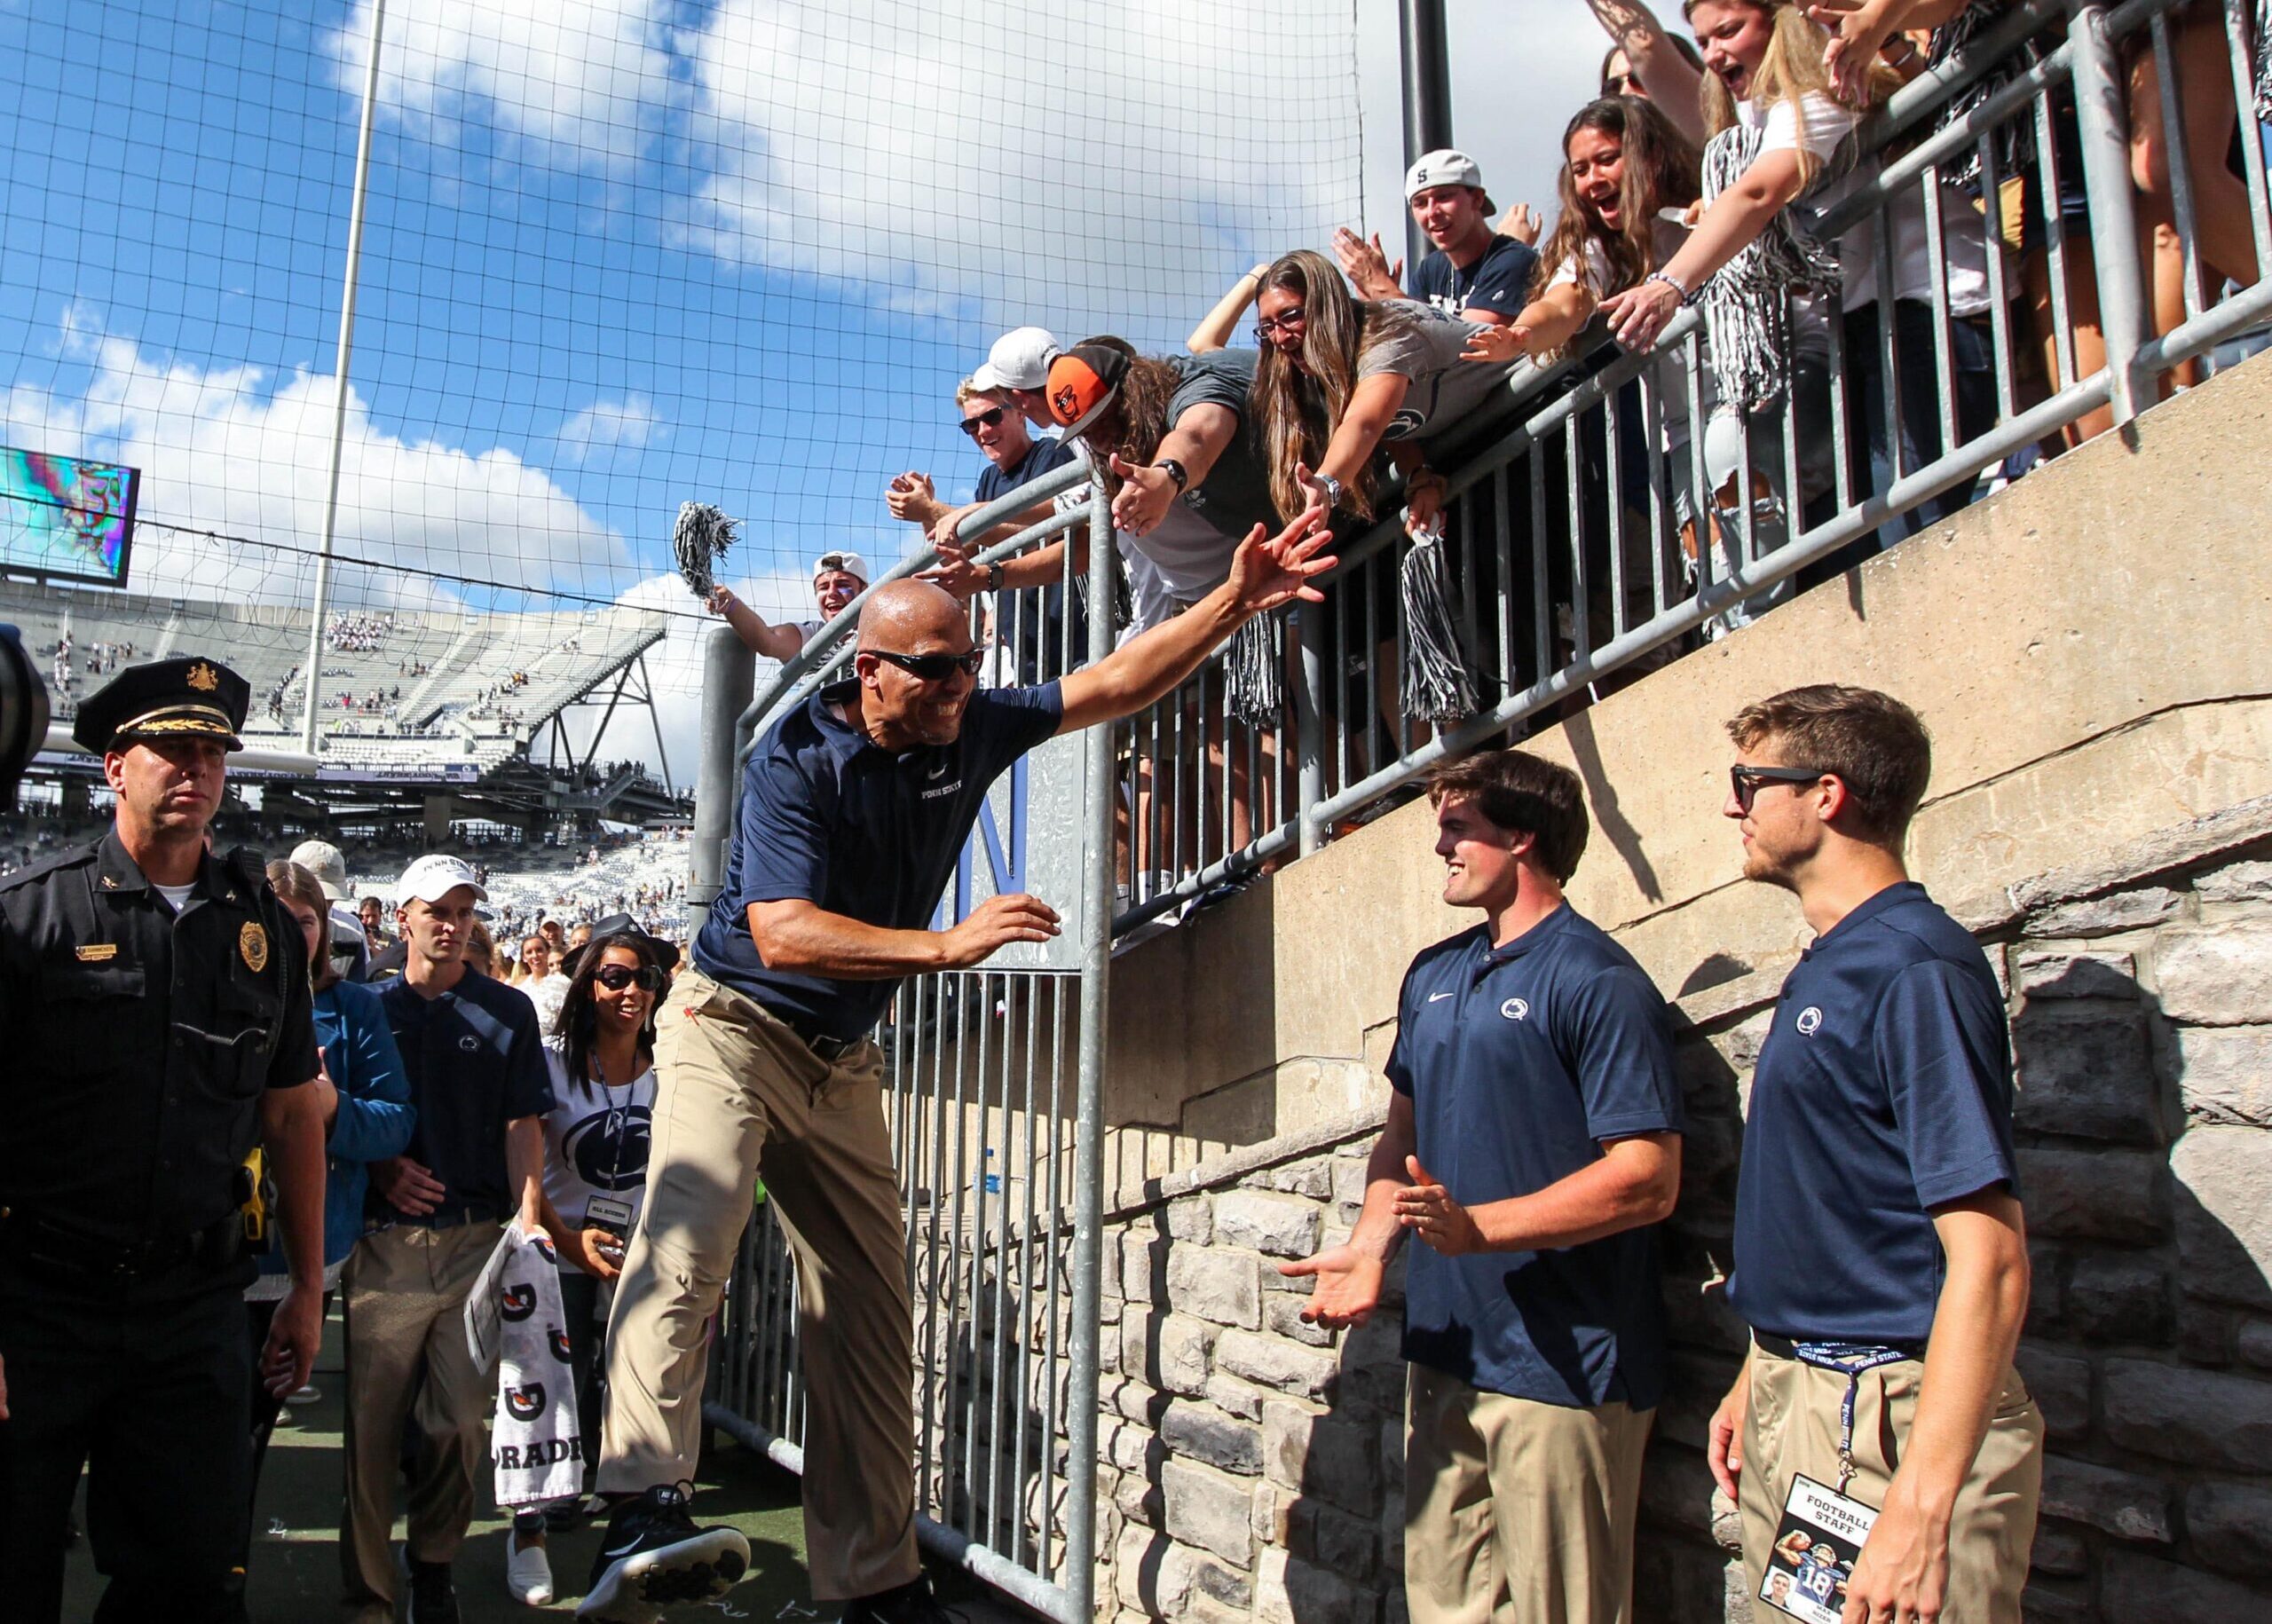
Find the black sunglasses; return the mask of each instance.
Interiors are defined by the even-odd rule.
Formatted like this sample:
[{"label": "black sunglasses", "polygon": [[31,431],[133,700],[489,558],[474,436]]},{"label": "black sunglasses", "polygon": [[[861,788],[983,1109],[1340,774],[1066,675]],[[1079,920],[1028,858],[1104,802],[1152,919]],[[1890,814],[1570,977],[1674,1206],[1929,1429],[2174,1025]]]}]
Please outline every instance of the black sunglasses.
[{"label": "black sunglasses", "polygon": [[667,983],[665,973],[658,967],[648,966],[636,968],[620,965],[604,965],[595,971],[593,980],[609,990],[619,992],[635,983],[643,989],[651,992],[659,992]]},{"label": "black sunglasses", "polygon": [[983,666],[985,657],[983,650],[974,650],[960,654],[940,653],[916,655],[878,650],[865,650],[859,652],[895,664],[921,680],[927,682],[944,682],[957,670],[974,677]]},{"label": "black sunglasses", "polygon": [[1273,317],[1265,317],[1258,319],[1252,331],[1258,342],[1268,343],[1274,333],[1282,331],[1290,335],[1306,325],[1306,311],[1305,307],[1296,306]]},{"label": "black sunglasses", "polygon": [[963,418],[958,426],[966,436],[974,438],[982,428],[998,427],[1004,420],[1005,409],[998,406],[973,416]]},{"label": "black sunglasses", "polygon": [[1750,814],[1756,791],[1766,784],[1782,783],[1795,785],[1811,783],[1826,775],[1822,769],[1812,768],[1783,768],[1752,766],[1739,763],[1731,767],[1730,773],[1732,793],[1740,811]]}]

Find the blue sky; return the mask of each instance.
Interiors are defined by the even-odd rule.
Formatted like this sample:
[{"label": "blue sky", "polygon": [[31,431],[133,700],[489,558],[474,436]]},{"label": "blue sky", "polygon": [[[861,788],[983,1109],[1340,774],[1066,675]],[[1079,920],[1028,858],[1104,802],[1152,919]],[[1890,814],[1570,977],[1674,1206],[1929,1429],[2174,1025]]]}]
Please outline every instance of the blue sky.
[{"label": "blue sky", "polygon": [[[1036,319],[1069,339],[1100,328],[1164,351],[1246,264],[1365,217],[1396,228],[1393,4],[1170,0],[1076,5],[1062,0],[389,0],[343,478],[339,551],[392,567],[340,575],[342,602],[465,594],[419,572],[500,582],[499,602],[540,608],[546,592],[690,608],[668,575],[667,532],[681,500],[709,499],[746,521],[745,551],[728,570],[762,607],[794,607],[809,556],[835,545],[895,558],[916,540],[883,513],[881,488],[901,469],[928,468],[949,496],[966,494],[981,464],[952,427],[951,388],[1002,327]],[[331,434],[334,345],[370,0],[0,0],[0,424],[9,444],[135,461],[146,470],[135,584],[200,595],[304,596]],[[1499,6],[1455,4],[1456,100],[1502,106],[1522,48]],[[1534,0],[1566,26],[1588,27],[1577,0]],[[202,530],[270,545],[217,547]]]}]

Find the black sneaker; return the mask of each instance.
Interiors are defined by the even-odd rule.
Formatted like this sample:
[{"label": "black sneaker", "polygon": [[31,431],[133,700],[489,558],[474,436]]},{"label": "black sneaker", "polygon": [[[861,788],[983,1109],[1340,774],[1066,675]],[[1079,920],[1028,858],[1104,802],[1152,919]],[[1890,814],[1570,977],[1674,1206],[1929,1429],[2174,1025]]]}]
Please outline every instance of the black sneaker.
[{"label": "black sneaker", "polygon": [[650,1624],[658,1607],[722,1597],[747,1571],[750,1552],[745,1536],[731,1527],[697,1528],[689,1515],[686,1488],[659,1485],[616,1508],[600,1545],[587,1596],[577,1610],[577,1618],[610,1624]]},{"label": "black sneaker", "polygon": [[959,1624],[958,1616],[940,1604],[934,1595],[927,1576],[921,1576],[896,1589],[851,1601],[841,1616],[841,1624]]},{"label": "black sneaker", "polygon": [[460,1624],[460,1612],[453,1584],[451,1565],[446,1563],[428,1563],[413,1560],[408,1563],[409,1589],[406,1624]]}]

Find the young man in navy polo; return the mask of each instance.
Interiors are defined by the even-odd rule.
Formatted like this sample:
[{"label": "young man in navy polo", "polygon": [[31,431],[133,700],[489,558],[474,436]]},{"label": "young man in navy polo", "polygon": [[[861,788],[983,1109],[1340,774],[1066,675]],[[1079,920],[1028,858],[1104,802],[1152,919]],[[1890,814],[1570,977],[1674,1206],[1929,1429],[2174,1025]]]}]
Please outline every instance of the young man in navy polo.
[{"label": "young man in navy polo", "polygon": [[1671,1211],[1677,1192],[1683,1120],[1664,1001],[1629,955],[1563,900],[1589,832],[1580,782],[1566,768],[1511,751],[1475,757],[1440,770],[1431,782],[1448,905],[1481,909],[1484,922],[1421,953],[1406,974],[1387,1075],[1393,1087],[1386,1124],[1370,1158],[1365,1206],[1350,1240],[1282,1272],[1317,1277],[1308,1320],[1334,1327],[1361,1324],[1377,1304],[1384,1268],[1406,1229],[1420,1235],[1407,1282],[1404,1353],[1408,1361],[1405,1587],[1414,1624],[1487,1620],[1537,1624],[1621,1624],[1631,1616],[1632,1544],[1642,1455],[1665,1379],[1665,1335],[1654,1226]]},{"label": "young man in navy polo", "polygon": [[1750,1595],[1830,1589],[1810,1599],[1874,1624],[1951,1619],[1971,1624],[2017,1624],[2039,1502],[2043,1422],[2011,1363],[2028,1301],[2029,1268],[2012,1147],[2013,1081],[2003,999],[1980,947],[1905,872],[1903,841],[1930,776],[1929,738],[1918,717],[1897,700],[1868,690],[1826,685],[1794,690],[1746,708],[1728,726],[1739,754],[1724,816],[1740,821],[1746,877],[1794,891],[1816,939],[1787,980],[1750,1089],[1728,1297],[1755,1335],[1745,1368],[1712,1420],[1708,1453],[1716,1480],[1740,1504]]},{"label": "young man in navy polo", "polygon": [[735,1529],[695,1527],[678,1485],[693,1478],[700,1438],[706,1331],[748,1218],[753,1179],[761,1174],[797,1258],[806,1401],[804,1510],[811,1593],[852,1624],[944,1624],[923,1578],[914,1536],[912,1335],[900,1196],[881,1098],[882,1053],[870,1036],[905,975],[978,966],[1001,946],[1054,936],[1058,916],[1033,895],[997,895],[943,932],[928,926],[991,781],[1044,739],[1132,714],[1171,691],[1241,624],[1295,597],[1321,601],[1306,578],[1329,567],[1322,510],[1312,508],[1273,539],[1256,524],[1220,587],[1185,614],[1124,644],[1107,658],[1039,687],[981,690],[966,611],[940,587],[909,579],[878,587],[862,611],[854,680],[823,689],[784,718],[751,754],[721,891],[657,1021],[658,1093],[643,1211],[626,1257],[611,1321],[600,1491],[619,1498],[580,1618],[649,1624],[659,1604],[721,1595],[746,1571],[747,1543]]}]

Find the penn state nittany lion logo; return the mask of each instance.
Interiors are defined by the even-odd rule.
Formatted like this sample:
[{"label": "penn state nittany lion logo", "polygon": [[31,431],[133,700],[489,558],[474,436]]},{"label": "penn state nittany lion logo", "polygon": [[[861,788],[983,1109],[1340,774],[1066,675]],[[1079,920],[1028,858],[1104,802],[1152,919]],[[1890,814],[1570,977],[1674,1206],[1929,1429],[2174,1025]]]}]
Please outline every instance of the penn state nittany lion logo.
[{"label": "penn state nittany lion logo", "polygon": [[570,1341],[564,1328],[556,1326],[548,1328],[549,1346],[555,1359],[564,1364],[570,1362],[572,1357]]},{"label": "penn state nittany lion logo", "polygon": [[645,1106],[597,1112],[572,1124],[562,1139],[563,1154],[582,1179],[594,1189],[611,1194],[643,1186],[650,1152],[651,1109]]},{"label": "penn state nittany lion logo", "polygon": [[521,1387],[505,1387],[503,1393],[509,1415],[515,1420],[525,1423],[533,1423],[543,1415],[547,1407],[547,1395],[543,1384],[532,1383]]},{"label": "penn state nittany lion logo", "polygon": [[516,1322],[525,1320],[532,1315],[538,1304],[533,1286],[526,1284],[517,1284],[505,1287],[501,1298],[501,1313],[505,1320]]}]

